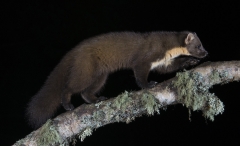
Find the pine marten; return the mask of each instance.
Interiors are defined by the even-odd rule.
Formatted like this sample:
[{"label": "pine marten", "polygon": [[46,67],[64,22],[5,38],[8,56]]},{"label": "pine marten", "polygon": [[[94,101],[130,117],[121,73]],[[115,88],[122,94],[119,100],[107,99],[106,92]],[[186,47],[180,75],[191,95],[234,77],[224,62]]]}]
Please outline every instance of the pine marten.
[{"label": "pine marten", "polygon": [[151,88],[155,86],[156,82],[153,81],[149,82],[147,81],[148,75],[151,70],[156,70],[161,73],[166,73],[173,72],[186,67],[197,64],[200,59],[205,57],[208,53],[203,47],[196,33],[185,31],[183,32],[155,32],[145,33],[123,32],[117,32],[105,34],[88,39],[82,42],[65,55],[58,65],[54,69],[39,92],[33,97],[28,105],[27,111],[27,115],[31,125],[36,128],[41,126],[49,117],[50,119],[61,104],[67,110],[71,110],[74,108],[70,101],[71,101],[71,95],[75,93],[81,93],[82,98],[88,103],[95,103],[107,99],[104,97],[97,98],[95,95],[101,88],[104,84],[109,74],[120,69],[128,68],[133,70],[136,80],[138,86],[142,88]]}]

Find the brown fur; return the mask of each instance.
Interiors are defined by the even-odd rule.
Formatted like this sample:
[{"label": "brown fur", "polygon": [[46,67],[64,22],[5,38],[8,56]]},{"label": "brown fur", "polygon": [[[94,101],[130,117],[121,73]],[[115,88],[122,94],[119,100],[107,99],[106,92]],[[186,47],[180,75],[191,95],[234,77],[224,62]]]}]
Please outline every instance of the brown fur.
[{"label": "brown fur", "polygon": [[177,58],[182,55],[200,58],[206,57],[207,52],[202,48],[196,48],[197,45],[202,45],[196,34],[188,32],[161,32],[143,33],[123,32],[121,33],[111,33],[102,35],[86,40],[81,43],[68,53],[66,55],[51,73],[46,82],[39,92],[33,97],[28,106],[27,114],[28,114],[30,122],[34,127],[38,127],[54,114],[57,108],[62,104],[66,110],[72,110],[71,95],[75,93],[81,93],[83,99],[88,103],[94,103],[105,99],[102,97],[98,99],[95,95],[101,88],[105,84],[108,74],[117,70],[127,68],[133,69],[137,83],[142,88],[150,88],[154,86],[155,82],[147,83],[147,78],[150,70],[154,69],[164,73],[171,72],[197,63],[197,59],[193,59],[188,57],[182,58]]}]

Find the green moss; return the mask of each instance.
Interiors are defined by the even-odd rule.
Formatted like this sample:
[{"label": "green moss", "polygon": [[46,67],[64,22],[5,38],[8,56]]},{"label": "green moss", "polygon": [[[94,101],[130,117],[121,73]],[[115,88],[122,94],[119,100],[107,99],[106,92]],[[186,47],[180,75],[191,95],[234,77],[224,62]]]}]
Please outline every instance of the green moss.
[{"label": "green moss", "polygon": [[203,112],[204,117],[205,117],[213,121],[214,119],[214,115],[217,115],[221,113],[222,114],[224,110],[224,106],[223,104],[218,98],[214,97],[210,97],[208,101],[209,105],[208,104],[207,110],[205,110],[204,114]]},{"label": "green moss", "polygon": [[120,110],[125,111],[129,104],[132,100],[133,99],[129,98],[129,93],[126,91],[117,97],[115,99],[113,103],[113,107],[114,106],[118,109],[116,110]]},{"label": "green moss", "polygon": [[131,94],[126,91],[114,99],[114,101],[112,103],[111,107],[113,108],[114,112],[115,113],[113,117],[114,119],[115,120],[119,122],[122,121],[126,121],[126,123],[129,123],[135,118],[130,116],[130,115],[127,111],[127,109],[131,106],[132,108],[134,104],[134,100],[132,100],[131,95]]},{"label": "green moss", "polygon": [[215,81],[215,82],[220,80],[221,78],[220,77],[220,73],[215,70],[213,70],[210,76],[209,75],[210,80]]},{"label": "green moss", "polygon": [[87,136],[93,135],[92,134],[92,129],[89,127],[88,127],[79,135],[79,140],[80,138],[82,142]]},{"label": "green moss", "polygon": [[144,93],[142,97],[142,101],[141,99],[143,106],[144,104],[144,108],[148,111],[146,112],[150,115],[153,115],[154,113],[155,112],[160,113],[159,110],[160,106],[161,107],[160,103],[159,105],[156,99],[152,94],[148,93]]},{"label": "green moss", "polygon": [[95,105],[98,109],[99,107],[99,106],[104,102],[101,101],[95,104]]},{"label": "green moss", "polygon": [[90,118],[91,120],[90,116],[91,117],[90,115],[83,115],[81,119],[81,123],[85,125],[89,125],[91,123]]},{"label": "green moss", "polygon": [[[173,82],[173,85],[177,88],[179,97],[178,100],[182,103],[188,108],[194,110],[192,111],[198,110],[202,110],[205,117],[213,121],[214,120],[214,116],[224,111],[224,107],[222,102],[213,94],[209,92],[210,85],[208,85],[204,84],[202,75],[200,73],[188,71],[184,71],[186,72],[177,73],[177,80]],[[215,81],[220,81],[222,77],[226,76],[216,71],[211,75],[211,79]]]},{"label": "green moss", "polygon": [[214,83],[219,83],[222,79],[223,78],[227,78],[229,75],[227,71],[219,72],[215,69],[214,69],[209,77],[210,80]]},{"label": "green moss", "polygon": [[93,114],[93,118],[95,121],[99,121],[103,119],[105,116],[104,112],[100,110],[101,111],[95,111]]},{"label": "green moss", "polygon": [[134,119],[135,121],[135,117],[127,117],[126,123],[128,124],[129,123],[133,121]]},{"label": "green moss", "polygon": [[[127,112],[126,112],[128,107],[132,106],[134,103],[134,102],[127,91],[126,91],[117,97],[111,102],[104,102],[100,104],[105,106],[103,106],[103,108],[98,110],[94,112],[92,117],[95,123],[96,127],[93,128],[95,128],[99,127],[102,125],[101,121],[106,121],[110,122],[112,121],[116,121],[120,122],[121,121],[125,121],[129,122],[134,119],[133,117],[129,117],[129,113]],[[98,108],[99,105],[94,105]]]},{"label": "green moss", "polygon": [[105,113],[101,110],[97,111],[94,112],[92,118],[93,116],[93,122],[94,120],[96,124],[96,128],[99,127],[103,126],[102,125],[101,121],[105,118]]},{"label": "green moss", "polygon": [[53,124],[52,126],[52,121],[50,120],[48,120],[41,128],[39,133],[37,134],[41,136],[37,138],[37,145],[46,146],[50,145],[51,144],[63,144],[64,142],[59,135],[57,129],[56,131],[56,126],[55,128]]}]

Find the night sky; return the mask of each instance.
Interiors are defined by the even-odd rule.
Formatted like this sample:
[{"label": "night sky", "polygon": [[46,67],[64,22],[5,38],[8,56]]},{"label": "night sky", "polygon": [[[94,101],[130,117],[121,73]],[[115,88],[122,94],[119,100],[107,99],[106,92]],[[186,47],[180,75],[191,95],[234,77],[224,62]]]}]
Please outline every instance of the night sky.
[{"label": "night sky", "polygon": [[[189,30],[197,33],[209,55],[204,61],[221,61],[240,60],[240,51],[239,44],[240,40],[239,33],[240,4],[228,1],[224,2],[216,1],[215,3],[207,1],[171,1],[163,2],[163,0],[155,1],[148,0],[144,1],[118,0],[95,1],[87,0],[65,1],[48,1],[34,0],[24,1],[10,0],[0,2],[0,34],[1,38],[0,51],[0,91],[1,103],[0,146],[11,145],[31,132],[33,130],[28,125],[25,113],[26,106],[31,97],[40,89],[49,74],[65,54],[80,42],[90,37],[109,32],[126,31],[142,32],[157,31],[176,31]],[[181,105],[169,106],[166,111],[162,110],[160,115],[155,115],[151,117],[145,116],[138,118],[130,124],[118,123],[107,125],[94,131],[92,136],[86,138],[84,142],[78,142],[79,145],[103,145],[107,146],[120,145],[134,146],[135,145],[192,145],[196,144],[203,145],[240,145],[240,119],[238,119],[240,110],[239,106],[240,98],[239,88],[240,82],[234,82],[226,85],[216,85],[211,90],[225,103],[225,112],[221,115],[217,116],[213,122],[204,119],[201,112],[192,112],[191,123],[188,118],[188,110]],[[100,95],[104,95],[108,97],[114,97],[126,90],[128,91],[141,90],[136,84],[132,70],[122,70],[110,75],[104,88]],[[167,75],[159,75],[155,73],[151,73],[148,79],[160,82],[173,77],[175,73]],[[72,101],[76,107],[84,103],[80,96],[75,95]],[[64,112],[62,107],[57,114]]]}]

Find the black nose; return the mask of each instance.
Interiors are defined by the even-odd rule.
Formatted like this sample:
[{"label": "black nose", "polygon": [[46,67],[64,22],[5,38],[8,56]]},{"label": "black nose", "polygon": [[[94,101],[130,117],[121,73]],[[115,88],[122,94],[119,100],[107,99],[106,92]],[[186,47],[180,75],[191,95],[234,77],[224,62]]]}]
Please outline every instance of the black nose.
[{"label": "black nose", "polygon": [[205,51],[205,56],[203,57],[205,57],[209,54],[207,53],[209,52]]},{"label": "black nose", "polygon": [[204,49],[206,48],[202,47],[200,48],[201,52],[205,55],[202,56],[206,57],[208,54],[208,52]]},{"label": "black nose", "polygon": [[199,51],[199,56],[202,56],[199,58],[203,58],[207,56],[208,54],[208,52],[204,50],[203,49],[200,53]]}]

